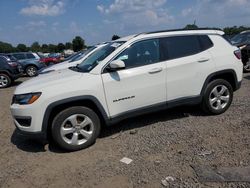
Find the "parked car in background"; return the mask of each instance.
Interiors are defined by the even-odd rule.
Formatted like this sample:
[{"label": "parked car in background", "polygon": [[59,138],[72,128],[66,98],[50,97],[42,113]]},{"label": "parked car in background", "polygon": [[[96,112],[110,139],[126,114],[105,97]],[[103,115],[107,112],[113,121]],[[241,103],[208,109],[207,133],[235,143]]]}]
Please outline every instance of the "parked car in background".
[{"label": "parked car in background", "polygon": [[97,50],[98,50],[107,44],[107,43],[103,44],[100,44],[90,48],[88,50],[79,52],[74,56],[68,60],[55,65],[54,65],[47,67],[44,68],[39,71],[39,74],[42,74],[54,71],[62,70],[63,69],[67,69],[67,68],[76,66],[81,63],[86,59],[93,53]]},{"label": "parked car in background", "polygon": [[47,66],[59,63],[61,60],[61,56],[57,54],[49,54],[48,57],[41,57],[40,62],[41,62],[47,65]]},{"label": "parked car in background", "polygon": [[[18,61],[18,62],[22,67],[24,75],[25,74],[30,77],[36,76],[38,73],[38,71],[47,66],[44,63],[40,62],[38,58],[36,57],[37,58],[24,59],[20,58],[22,59],[17,59],[14,57],[20,57],[16,52],[15,56],[12,54],[6,54],[10,59],[10,60],[14,61]],[[20,53],[23,54],[25,53]]]},{"label": "parked car in background", "polygon": [[39,60],[40,58],[40,57],[37,53],[31,52],[14,52],[16,53],[12,53],[6,54],[10,57],[11,56],[18,60],[18,61],[30,59],[35,60]]},{"label": "parked car in background", "polygon": [[230,39],[231,43],[236,46],[240,48],[241,50],[242,58],[242,62],[244,66],[243,67],[244,72],[250,72],[250,31],[244,31]]},{"label": "parked car in background", "polygon": [[21,65],[19,65],[17,61],[9,60],[11,59],[3,55],[0,55],[0,88],[5,88],[11,85],[14,81],[20,77],[22,73],[22,69]]}]

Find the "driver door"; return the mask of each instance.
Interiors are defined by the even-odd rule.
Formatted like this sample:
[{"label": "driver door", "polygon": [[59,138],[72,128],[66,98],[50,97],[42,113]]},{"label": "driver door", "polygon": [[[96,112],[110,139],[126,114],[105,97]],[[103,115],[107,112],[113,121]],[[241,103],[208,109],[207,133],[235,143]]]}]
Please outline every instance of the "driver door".
[{"label": "driver door", "polygon": [[102,78],[105,91],[107,104],[109,109],[110,116],[113,117],[123,114],[127,112],[132,112],[142,108],[154,105],[166,104],[166,66],[165,62],[160,62],[159,43],[159,39],[151,39],[137,42],[132,45],[115,58],[124,61],[126,67],[122,70],[118,70],[113,72],[106,72],[102,74]]}]

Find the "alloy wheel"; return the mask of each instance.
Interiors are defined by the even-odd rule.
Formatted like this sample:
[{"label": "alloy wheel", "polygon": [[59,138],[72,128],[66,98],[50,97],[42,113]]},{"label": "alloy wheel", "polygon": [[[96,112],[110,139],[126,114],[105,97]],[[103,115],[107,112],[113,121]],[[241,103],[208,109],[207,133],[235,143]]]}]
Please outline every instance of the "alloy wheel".
[{"label": "alloy wheel", "polygon": [[225,108],[228,104],[230,100],[230,93],[228,88],[224,85],[216,85],[212,90],[209,96],[209,102],[211,107],[215,110],[220,110]]},{"label": "alloy wheel", "polygon": [[61,136],[63,140],[67,143],[71,145],[80,145],[86,142],[92,137],[94,128],[94,125],[92,121],[88,116],[81,114],[74,114],[67,118],[62,124],[60,131]]},{"label": "alloy wheel", "polygon": [[33,67],[30,67],[28,68],[26,74],[27,72],[28,76],[33,77],[31,76],[35,76],[37,72],[36,68],[32,66]]},{"label": "alloy wheel", "polygon": [[8,85],[8,78],[6,76],[2,75],[0,75],[0,88],[4,87]]}]

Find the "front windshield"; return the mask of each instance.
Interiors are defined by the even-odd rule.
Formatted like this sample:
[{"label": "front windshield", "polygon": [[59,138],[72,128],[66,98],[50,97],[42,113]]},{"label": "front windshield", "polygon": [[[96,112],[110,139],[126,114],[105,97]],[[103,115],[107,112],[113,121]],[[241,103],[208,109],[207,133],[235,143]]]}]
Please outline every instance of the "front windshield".
[{"label": "front windshield", "polygon": [[80,53],[74,57],[69,61],[69,63],[80,60],[81,59],[87,55],[89,53],[97,47],[92,47]]},{"label": "front windshield", "polygon": [[113,52],[120,46],[125,42],[120,41],[118,42],[113,42],[108,44],[103,47],[102,47],[94,52],[80,64],[76,67],[78,68],[80,72],[88,72],[90,71],[103,60]]},{"label": "front windshield", "polygon": [[232,43],[235,44],[247,42],[250,40],[250,33],[242,33],[244,34],[239,34],[233,37],[231,40]]}]

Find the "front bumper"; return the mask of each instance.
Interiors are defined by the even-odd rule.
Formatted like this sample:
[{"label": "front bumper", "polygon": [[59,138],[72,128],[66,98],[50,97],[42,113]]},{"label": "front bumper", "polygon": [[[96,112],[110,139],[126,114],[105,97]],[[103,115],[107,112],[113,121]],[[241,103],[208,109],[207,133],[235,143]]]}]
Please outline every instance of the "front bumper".
[{"label": "front bumper", "polygon": [[37,140],[41,141],[45,141],[49,140],[47,138],[47,134],[44,132],[27,132],[19,129],[17,125],[16,126],[16,132],[17,134],[28,138]]},{"label": "front bumper", "polygon": [[44,114],[42,105],[37,104],[25,105],[12,104],[10,108],[14,123],[17,129],[16,129],[19,134],[29,137],[34,138],[46,140],[47,138],[47,131],[42,129],[43,115]]},{"label": "front bumper", "polygon": [[24,74],[22,73],[18,73],[20,74],[13,74],[12,77],[13,80],[17,80],[19,78]]}]

